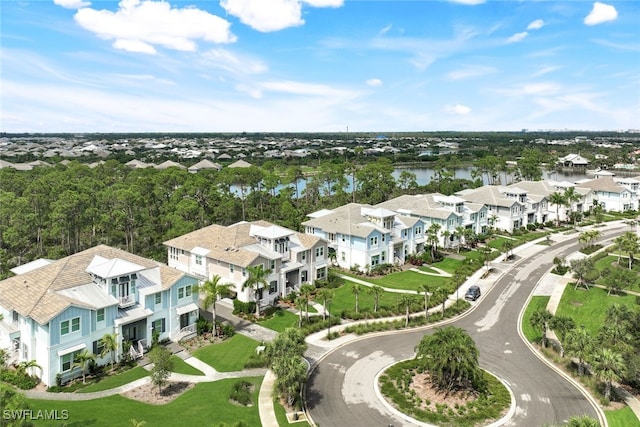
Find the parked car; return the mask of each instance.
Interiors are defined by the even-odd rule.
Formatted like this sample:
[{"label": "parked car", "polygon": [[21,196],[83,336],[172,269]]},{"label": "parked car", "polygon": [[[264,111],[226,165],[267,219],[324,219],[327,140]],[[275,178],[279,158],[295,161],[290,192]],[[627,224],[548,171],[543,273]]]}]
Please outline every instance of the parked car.
[{"label": "parked car", "polygon": [[469,287],[464,297],[466,300],[473,301],[477,300],[481,295],[481,292],[479,286],[474,285]]}]

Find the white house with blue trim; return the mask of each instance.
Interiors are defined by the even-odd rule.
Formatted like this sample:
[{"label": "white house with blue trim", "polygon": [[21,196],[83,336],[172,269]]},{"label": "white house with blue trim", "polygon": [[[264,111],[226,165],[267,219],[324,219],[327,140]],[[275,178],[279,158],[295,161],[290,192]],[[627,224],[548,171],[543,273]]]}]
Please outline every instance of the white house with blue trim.
[{"label": "white house with blue trim", "polygon": [[150,344],[155,332],[159,339],[179,340],[195,333],[195,326],[199,313],[196,295],[191,288],[199,282],[197,278],[157,262],[111,247],[100,245],[56,261],[40,265],[0,282],[0,313],[4,319],[0,321],[0,347],[8,351],[10,363],[34,360],[42,369],[32,368],[32,373],[39,376],[47,386],[55,384],[57,374],[65,382],[81,374],[80,369],[73,366],[75,356],[86,349],[96,355],[98,364],[108,363],[111,359],[110,353],[101,357],[101,338],[106,334],[116,334],[119,347],[115,356],[117,361],[127,347],[132,357],[140,357]]}]

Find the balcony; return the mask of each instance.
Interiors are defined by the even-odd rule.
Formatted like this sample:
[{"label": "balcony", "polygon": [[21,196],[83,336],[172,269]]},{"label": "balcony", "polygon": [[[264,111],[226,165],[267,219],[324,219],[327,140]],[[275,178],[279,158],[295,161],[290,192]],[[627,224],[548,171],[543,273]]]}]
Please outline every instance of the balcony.
[{"label": "balcony", "polygon": [[127,296],[123,296],[118,298],[119,303],[119,307],[123,308],[131,306],[135,304],[135,299],[133,295],[129,295]]}]

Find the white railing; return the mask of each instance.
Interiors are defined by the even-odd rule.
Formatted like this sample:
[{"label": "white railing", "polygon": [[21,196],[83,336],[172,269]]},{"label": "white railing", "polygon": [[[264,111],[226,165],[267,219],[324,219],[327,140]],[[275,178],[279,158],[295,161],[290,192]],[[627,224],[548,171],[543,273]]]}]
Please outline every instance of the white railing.
[{"label": "white railing", "polygon": [[137,341],[137,345],[131,345],[130,350],[129,348],[129,353],[132,359],[135,360],[144,356],[144,347],[143,340]]},{"label": "white railing", "polygon": [[120,307],[124,307],[132,305],[135,303],[135,300],[132,295],[128,295],[130,296],[126,296],[120,297],[118,298]]},{"label": "white railing", "polygon": [[179,341],[183,339],[188,336],[196,333],[196,325],[195,323],[180,329],[176,328],[173,333],[173,337],[172,339],[176,341]]}]

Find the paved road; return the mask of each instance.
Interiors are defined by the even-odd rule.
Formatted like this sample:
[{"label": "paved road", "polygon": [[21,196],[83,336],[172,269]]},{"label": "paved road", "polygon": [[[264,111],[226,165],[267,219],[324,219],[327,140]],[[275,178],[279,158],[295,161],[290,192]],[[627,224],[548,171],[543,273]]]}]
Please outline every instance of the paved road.
[{"label": "paved road", "polygon": [[[515,268],[507,271],[482,298],[470,313],[450,323],[463,328],[472,336],[479,348],[481,366],[503,379],[510,387],[515,397],[516,407],[513,416],[505,425],[510,426],[539,426],[549,423],[564,423],[570,416],[586,414],[597,418],[597,414],[592,404],[570,381],[559,375],[534,355],[519,336],[517,323],[520,313],[536,284],[549,269],[555,256],[562,256],[578,250],[576,238],[548,247],[534,246]],[[413,357],[415,347],[425,333],[429,333],[429,328],[404,332],[397,332],[360,339],[345,345],[321,358],[309,379],[307,386],[307,405],[313,420],[322,427],[333,426],[365,427],[384,426],[412,426],[417,425],[392,412],[383,405],[374,390],[375,376],[383,368],[397,361]],[[604,232],[604,237],[620,234],[622,230]]]}]

